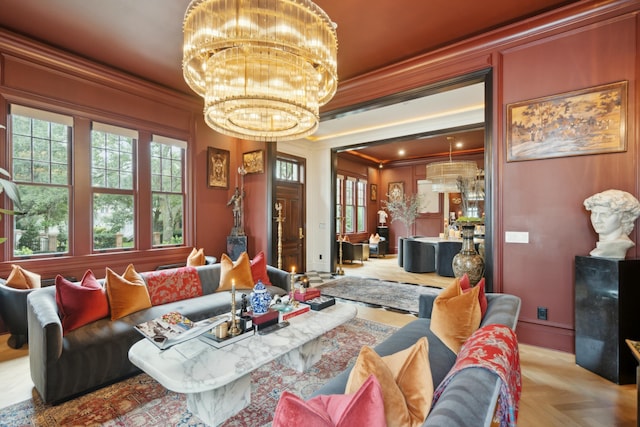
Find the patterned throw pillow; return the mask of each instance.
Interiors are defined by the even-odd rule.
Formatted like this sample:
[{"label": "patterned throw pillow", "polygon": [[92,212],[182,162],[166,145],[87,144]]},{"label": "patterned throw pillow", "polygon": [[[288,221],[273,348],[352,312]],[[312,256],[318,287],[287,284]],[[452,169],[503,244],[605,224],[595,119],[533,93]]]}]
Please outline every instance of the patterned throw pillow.
[{"label": "patterned throw pillow", "polygon": [[17,289],[36,289],[41,287],[41,277],[39,274],[31,272],[27,270],[16,264],[12,264],[12,270],[6,281],[6,286],[11,287]]},{"label": "patterned throw pillow", "polygon": [[423,424],[430,410],[433,393],[433,385],[429,360],[427,337],[422,337],[413,346],[388,356],[381,357],[370,347],[364,345],[350,374],[346,387],[345,392],[350,393],[360,388],[364,382],[370,375],[374,375],[380,383],[383,395],[386,422],[389,427],[417,427]]},{"label": "patterned throw pillow", "polygon": [[129,264],[122,277],[109,268],[106,268],[105,283],[105,287],[107,292],[111,315],[111,320],[115,320],[123,317],[129,314],[151,307],[151,303],[147,287],[141,275],[135,271],[133,264]]},{"label": "patterned throw pillow", "polygon": [[273,427],[306,426],[321,427],[386,427],[383,397],[380,384],[374,375],[370,375],[359,390],[352,394],[338,395],[321,395],[313,398],[306,402],[288,391],[283,392],[277,405],[272,424]]},{"label": "patterned throw pillow", "polygon": [[109,307],[105,290],[97,280],[91,270],[87,270],[82,279],[79,283],[74,283],[69,281],[60,275],[55,278],[56,294],[56,300],[61,317],[64,336],[65,334],[73,330],[97,320],[101,319],[109,315]]},{"label": "patterned throw pillow", "polygon": [[155,271],[145,273],[145,279],[151,302],[153,306],[187,299],[197,297],[202,295],[202,286],[199,276],[195,267],[183,267],[179,268]]}]

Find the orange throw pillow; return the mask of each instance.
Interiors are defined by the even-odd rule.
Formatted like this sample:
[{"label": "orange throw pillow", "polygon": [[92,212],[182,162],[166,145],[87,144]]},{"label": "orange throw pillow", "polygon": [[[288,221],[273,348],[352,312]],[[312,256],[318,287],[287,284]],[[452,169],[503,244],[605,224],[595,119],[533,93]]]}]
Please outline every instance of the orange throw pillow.
[{"label": "orange throw pillow", "polygon": [[115,320],[123,317],[135,312],[151,307],[151,303],[147,287],[141,275],[135,271],[133,264],[129,264],[122,277],[109,268],[106,268],[105,283],[105,287],[107,292],[111,315],[111,320]]},{"label": "orange throw pillow", "polygon": [[11,287],[17,289],[36,289],[41,287],[41,277],[39,274],[31,272],[25,269],[18,265],[12,264],[12,270],[6,281],[6,286]]},{"label": "orange throw pillow", "polygon": [[350,374],[345,390],[346,394],[353,393],[359,390],[368,377],[373,374],[380,383],[383,395],[386,422],[388,427],[417,427],[423,424],[429,412],[434,392],[428,353],[428,342],[426,337],[422,337],[413,346],[389,356],[381,357],[370,347],[364,345]]},{"label": "orange throw pillow", "polygon": [[188,255],[186,266],[202,266],[206,264],[203,248],[199,249],[193,248],[189,256]]},{"label": "orange throw pillow", "polygon": [[446,288],[438,295],[434,301],[430,325],[431,331],[448,347],[457,355],[463,343],[479,328],[481,320],[481,311],[478,297],[481,287],[476,286],[466,293],[463,292],[460,285],[460,279],[456,279],[453,283]]},{"label": "orange throw pillow", "polygon": [[242,252],[236,261],[234,263],[229,256],[225,254],[222,254],[221,259],[221,274],[219,286],[216,292],[223,291],[231,291],[233,282],[235,285],[236,289],[253,289],[253,280],[249,258],[246,252]]}]

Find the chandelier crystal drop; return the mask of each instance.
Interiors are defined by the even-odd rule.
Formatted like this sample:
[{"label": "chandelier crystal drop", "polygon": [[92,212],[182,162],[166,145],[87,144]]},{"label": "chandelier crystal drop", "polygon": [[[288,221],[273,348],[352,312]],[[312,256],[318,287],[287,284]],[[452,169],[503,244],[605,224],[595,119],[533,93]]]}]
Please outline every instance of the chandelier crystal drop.
[{"label": "chandelier crystal drop", "polygon": [[249,140],[274,141],[297,139],[309,135],[317,129],[319,121],[319,107],[327,103],[337,91],[337,37],[335,25],[324,11],[309,0],[194,0],[188,5],[183,24],[183,75],[190,88],[204,99],[204,114],[206,123],[215,130],[224,134]]}]

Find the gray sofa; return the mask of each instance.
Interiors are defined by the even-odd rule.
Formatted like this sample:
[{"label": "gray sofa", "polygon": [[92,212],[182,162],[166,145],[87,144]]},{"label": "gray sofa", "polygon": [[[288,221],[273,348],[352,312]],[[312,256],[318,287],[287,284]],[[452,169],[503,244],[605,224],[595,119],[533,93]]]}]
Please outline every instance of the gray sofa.
[{"label": "gray sofa", "polygon": [[[456,427],[473,427],[490,426],[497,402],[500,388],[500,379],[494,374],[487,370],[479,368],[470,368],[461,371],[451,380],[437,402],[432,408],[423,426]],[[420,295],[419,318],[404,326],[374,349],[379,355],[384,356],[398,352],[416,343],[419,338],[426,336],[429,343],[429,359],[435,390],[456,362],[456,355],[439,339],[430,331],[430,317],[435,296],[427,294]],[[480,326],[491,324],[503,324],[515,330],[521,305],[521,299],[512,295],[487,293],[488,307]],[[343,394],[351,369],[350,367],[332,379],[316,392],[314,396],[325,394]]]},{"label": "gray sofa", "polygon": [[[143,338],[132,326],[175,310],[196,321],[230,311],[230,292],[216,292],[220,279],[220,263],[196,267],[202,286],[203,296],[151,307],[113,321],[108,316],[72,331],[63,336],[62,326],[55,298],[55,285],[33,291],[27,298],[28,337],[31,377],[39,394],[45,403],[58,403],[140,372],[128,359],[128,351],[133,344]],[[267,265],[267,272],[273,286],[267,286],[271,294],[284,295],[290,290],[290,274]],[[238,289],[237,294],[251,292]]]}]

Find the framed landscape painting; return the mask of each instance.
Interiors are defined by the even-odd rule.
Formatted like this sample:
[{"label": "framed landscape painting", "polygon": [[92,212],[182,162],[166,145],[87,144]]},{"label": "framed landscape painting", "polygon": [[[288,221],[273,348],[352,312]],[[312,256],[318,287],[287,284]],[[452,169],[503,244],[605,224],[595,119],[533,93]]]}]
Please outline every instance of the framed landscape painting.
[{"label": "framed landscape painting", "polygon": [[530,160],[626,151],[627,81],[614,83],[547,97],[507,105],[507,161]]}]

